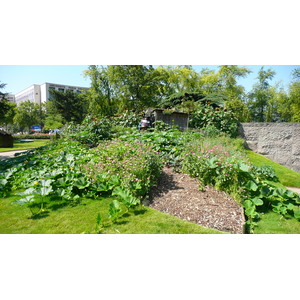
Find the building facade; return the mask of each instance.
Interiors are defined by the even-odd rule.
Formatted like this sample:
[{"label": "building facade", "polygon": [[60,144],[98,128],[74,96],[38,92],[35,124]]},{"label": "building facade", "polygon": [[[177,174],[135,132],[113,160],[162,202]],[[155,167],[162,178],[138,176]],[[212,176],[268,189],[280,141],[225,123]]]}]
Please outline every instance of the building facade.
[{"label": "building facade", "polygon": [[8,101],[11,102],[15,102],[15,95],[11,94],[6,94],[4,95],[0,95],[0,100],[4,98]]},{"label": "building facade", "polygon": [[50,98],[51,96],[49,92],[52,89],[64,92],[68,90],[75,92],[80,93],[84,90],[88,90],[90,88],[84,87],[74,86],[64,85],[52,83],[47,83],[47,82],[40,85],[34,84],[33,85],[14,95],[16,104],[18,105],[23,102],[28,100],[36,104],[41,104],[47,102]]}]

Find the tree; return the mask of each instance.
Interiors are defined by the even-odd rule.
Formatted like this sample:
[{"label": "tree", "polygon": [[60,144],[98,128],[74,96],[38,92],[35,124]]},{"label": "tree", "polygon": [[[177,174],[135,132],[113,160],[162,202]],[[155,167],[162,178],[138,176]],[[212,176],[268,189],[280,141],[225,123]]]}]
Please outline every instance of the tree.
[{"label": "tree", "polygon": [[183,93],[187,92],[189,93],[198,91],[199,79],[199,74],[189,65],[180,65],[176,66],[160,66],[156,69],[159,75],[161,85],[160,89],[162,93],[166,96],[177,93]]},{"label": "tree", "polygon": [[107,67],[102,66],[98,67],[95,65],[90,65],[88,70],[84,71],[84,76],[89,77],[91,81],[91,88],[83,94],[87,98],[88,108],[88,112],[94,114],[107,115],[111,115],[115,114],[117,110],[117,106],[114,97],[114,92],[111,81],[108,75]]},{"label": "tree", "polygon": [[249,94],[249,100],[248,104],[251,115],[252,120],[259,122],[265,122],[267,119],[267,114],[271,99],[274,93],[271,87],[270,88],[269,80],[273,80],[272,79],[276,73],[270,69],[266,70],[262,67],[259,72],[257,77],[258,81],[253,87],[253,88]]},{"label": "tree", "polygon": [[6,86],[6,84],[2,83],[0,83],[0,123],[3,123],[4,121],[5,116],[8,112],[10,109],[9,101],[7,101],[6,97],[7,93],[3,93],[1,90],[3,90]]},{"label": "tree", "polygon": [[236,65],[222,65],[217,72],[213,70],[206,69],[202,69],[200,73],[200,81],[199,85],[200,89],[204,94],[209,95],[220,95],[217,97],[223,98],[226,107],[231,110],[241,123],[249,120],[249,112],[247,106],[243,100],[245,95],[245,90],[243,86],[237,84],[237,79],[245,77],[251,72],[248,68],[244,67],[239,67]]},{"label": "tree", "polygon": [[43,113],[41,109],[40,105],[34,103],[28,100],[29,101],[22,102],[16,109],[16,113],[14,117],[14,123],[22,130],[27,129],[29,133],[30,132],[31,126],[40,124],[43,120]]},{"label": "tree", "polygon": [[133,110],[137,111],[141,111],[147,107],[156,106],[158,102],[159,88],[159,78],[158,73],[151,65],[147,66],[141,65],[110,65],[107,69],[109,79],[115,93],[115,98],[118,99],[118,105],[119,109],[127,108]]},{"label": "tree", "polygon": [[88,111],[86,99],[83,95],[69,90],[65,92],[58,91],[54,89],[50,91],[51,98],[49,100],[52,104],[55,109],[63,118],[64,122],[69,122],[73,121],[77,123],[81,123],[85,116],[87,115]]},{"label": "tree", "polygon": [[236,65],[223,65],[219,67],[219,69],[218,74],[220,78],[222,89],[222,90],[228,98],[228,101],[239,99],[242,99],[242,97],[244,93],[244,87],[240,85],[237,84],[237,80],[240,78],[246,77],[247,75],[251,73],[251,72],[248,68],[244,67],[239,67]]},{"label": "tree", "polygon": [[49,101],[47,101],[45,107],[46,105],[46,114],[44,128],[46,130],[54,129],[62,127],[64,123],[63,117],[62,116],[58,111],[54,105],[53,102]]},{"label": "tree", "polygon": [[296,68],[292,73],[295,81],[290,84],[289,87],[289,95],[290,101],[289,101],[291,113],[291,121],[294,122],[300,122],[300,68]]}]

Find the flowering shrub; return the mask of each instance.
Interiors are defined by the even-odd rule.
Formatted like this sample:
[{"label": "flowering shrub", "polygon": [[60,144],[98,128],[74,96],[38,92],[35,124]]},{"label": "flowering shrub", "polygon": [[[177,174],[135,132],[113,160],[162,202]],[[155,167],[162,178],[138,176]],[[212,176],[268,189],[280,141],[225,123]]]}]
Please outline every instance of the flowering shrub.
[{"label": "flowering shrub", "polygon": [[187,145],[181,156],[182,160],[182,170],[192,176],[200,179],[203,185],[212,185],[219,189],[238,195],[240,194],[241,182],[247,180],[248,174],[244,171],[252,169],[248,164],[241,160],[243,156],[240,153],[239,155],[231,149],[227,149],[222,145],[216,145],[212,146],[198,141]]},{"label": "flowering shrub", "polygon": [[221,107],[217,107],[215,108],[208,104],[203,105],[202,103],[199,103],[197,108],[195,110],[190,116],[189,121],[190,127],[195,128],[202,129],[213,126],[220,132],[228,134],[231,137],[237,137],[238,131],[238,120],[231,111],[225,108]]},{"label": "flowering shrub", "polygon": [[125,141],[116,140],[101,142],[98,147],[92,150],[93,157],[87,165],[82,167],[84,171],[93,182],[97,182],[104,173],[106,178],[110,178],[113,176],[118,178],[122,187],[128,190],[136,197],[144,197],[149,191],[151,186],[156,183],[158,177],[160,176],[162,168],[162,163],[157,153],[148,145],[137,141],[133,141],[129,143]]}]

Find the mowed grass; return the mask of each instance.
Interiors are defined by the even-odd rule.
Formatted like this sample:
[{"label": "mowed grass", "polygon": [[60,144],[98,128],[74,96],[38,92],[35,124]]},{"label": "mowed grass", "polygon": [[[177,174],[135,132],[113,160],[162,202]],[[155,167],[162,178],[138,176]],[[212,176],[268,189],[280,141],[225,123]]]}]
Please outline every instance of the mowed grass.
[{"label": "mowed grass", "polygon": [[300,173],[296,172],[277,163],[269,159],[250,150],[246,150],[247,155],[251,163],[257,166],[268,165],[272,167],[275,171],[281,183],[285,186],[295,187],[299,187],[300,189]]},{"label": "mowed grass", "polygon": [[297,220],[293,218],[288,219],[274,212],[270,211],[269,213],[263,214],[261,219],[258,223],[258,226],[254,228],[254,233],[257,234],[300,234],[300,222]]},{"label": "mowed grass", "polygon": [[14,147],[10,148],[0,148],[0,152],[12,151],[17,150],[23,150],[37,148],[45,145],[51,142],[51,140],[49,139],[37,139],[33,141],[35,142],[14,142]]},{"label": "mowed grass", "polygon": [[[83,199],[81,204],[74,206],[65,206],[55,210],[55,207],[42,217],[34,219],[31,218],[31,214],[28,208],[12,203],[18,197],[14,196],[0,200],[0,234],[67,234],[96,233],[96,219],[99,212],[105,218],[108,211],[109,204],[113,198],[103,198],[99,200]],[[183,220],[142,205],[137,207],[109,226],[104,228],[101,233],[110,234],[204,234],[218,234],[223,232],[207,228]]]}]

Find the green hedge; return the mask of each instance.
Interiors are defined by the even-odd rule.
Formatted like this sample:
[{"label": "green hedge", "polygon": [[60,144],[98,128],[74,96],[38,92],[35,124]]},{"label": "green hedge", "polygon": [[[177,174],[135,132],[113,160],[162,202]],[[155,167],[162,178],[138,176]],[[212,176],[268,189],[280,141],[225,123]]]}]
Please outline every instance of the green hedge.
[{"label": "green hedge", "polygon": [[13,136],[14,140],[29,139],[49,139],[53,136],[52,135],[46,134],[25,134],[23,135],[15,135]]}]

